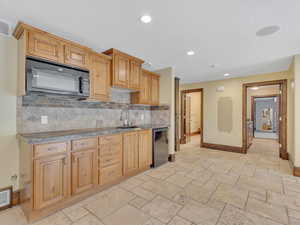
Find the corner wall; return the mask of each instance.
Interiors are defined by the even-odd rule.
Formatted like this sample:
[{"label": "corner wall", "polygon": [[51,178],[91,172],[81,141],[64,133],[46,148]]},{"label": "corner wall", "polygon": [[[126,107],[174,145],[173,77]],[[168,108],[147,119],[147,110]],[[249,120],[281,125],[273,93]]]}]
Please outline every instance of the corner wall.
[{"label": "corner wall", "polygon": [[174,154],[175,152],[175,79],[174,70],[171,66],[170,68],[167,68],[155,71],[157,73],[161,75],[160,78],[160,104],[166,104],[170,106],[170,124],[168,136],[169,142],[169,154]]},{"label": "corner wall", "polygon": [[11,176],[15,175],[19,175],[19,171],[18,164],[19,157],[18,146],[16,136],[16,99],[17,59],[17,42],[14,38],[10,37],[5,37],[0,35],[0,103],[1,107],[0,114],[0,188],[6,187],[14,184],[14,190],[18,189],[18,183],[16,179],[13,183]]}]

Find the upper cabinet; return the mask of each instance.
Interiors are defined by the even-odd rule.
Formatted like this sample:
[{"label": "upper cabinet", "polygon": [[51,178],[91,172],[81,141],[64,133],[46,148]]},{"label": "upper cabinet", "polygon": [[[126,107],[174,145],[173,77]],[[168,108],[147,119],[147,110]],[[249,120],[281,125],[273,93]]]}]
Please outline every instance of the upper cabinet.
[{"label": "upper cabinet", "polygon": [[33,27],[26,24],[20,23],[15,30],[14,35],[18,40],[24,41],[24,56],[22,57],[30,56],[47,60],[54,62],[60,63],[84,69],[88,69],[89,65],[89,55],[91,50],[87,47],[81,45],[64,39],[44,31],[38,29]]},{"label": "upper cabinet", "polygon": [[131,102],[134,104],[158,105],[159,105],[159,91],[160,77],[159,75],[149,71],[143,69],[141,73],[140,80],[140,91],[135,93],[131,93]]},{"label": "upper cabinet", "polygon": [[118,50],[114,49],[110,49],[106,51],[103,53],[112,56],[112,86],[115,87],[124,88],[128,89],[139,90],[140,85],[141,67],[141,66],[144,61],[135,57],[129,55]]},{"label": "upper cabinet", "polygon": [[106,55],[96,53],[92,53],[94,54],[91,54],[90,63],[91,86],[91,94],[90,98],[93,99],[103,101],[108,101],[110,100],[111,90],[111,85],[110,87],[111,79],[111,57]]},{"label": "upper cabinet", "polygon": [[88,68],[89,64],[89,51],[81,47],[75,45],[69,44],[65,44],[64,47],[64,64],[72,65],[72,66],[84,68]]},{"label": "upper cabinet", "polygon": [[49,60],[62,63],[63,61],[63,45],[61,41],[42,32],[34,31],[29,31],[28,34],[28,44],[27,53],[28,55],[38,57]]}]

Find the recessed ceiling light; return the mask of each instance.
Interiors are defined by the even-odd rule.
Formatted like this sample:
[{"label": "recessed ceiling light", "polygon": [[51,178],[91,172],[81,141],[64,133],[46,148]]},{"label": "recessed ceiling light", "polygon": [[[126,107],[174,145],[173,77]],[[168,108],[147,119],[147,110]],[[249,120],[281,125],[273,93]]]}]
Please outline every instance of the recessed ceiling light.
[{"label": "recessed ceiling light", "polygon": [[146,24],[151,22],[152,21],[152,17],[149,15],[144,15],[140,18],[141,22],[146,23]]},{"label": "recessed ceiling light", "polygon": [[229,73],[225,73],[224,76],[226,77],[230,75]]},{"label": "recessed ceiling light", "polygon": [[271,26],[267,26],[260,29],[256,32],[256,36],[266,36],[271,35],[279,31],[280,29],[281,28],[277,25],[273,25]]},{"label": "recessed ceiling light", "polygon": [[195,52],[191,50],[187,52],[187,55],[191,56],[195,54]]},{"label": "recessed ceiling light", "polygon": [[258,90],[260,88],[258,87],[253,87],[250,89],[254,90]]}]

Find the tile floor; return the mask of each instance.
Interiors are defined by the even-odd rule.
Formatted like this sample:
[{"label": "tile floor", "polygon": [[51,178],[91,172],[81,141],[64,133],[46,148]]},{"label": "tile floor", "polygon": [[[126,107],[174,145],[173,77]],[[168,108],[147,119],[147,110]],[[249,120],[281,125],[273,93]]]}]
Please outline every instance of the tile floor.
[{"label": "tile floor", "polygon": [[276,133],[271,132],[267,132],[256,131],[254,132],[254,136],[255,138],[259,138],[274,139],[278,139],[278,134]]},{"label": "tile floor", "polygon": [[[255,140],[247,155],[198,148],[199,139],[196,135],[189,144],[182,146],[182,151],[178,153],[175,163],[169,163],[159,168],[147,171],[128,180],[110,189],[89,198],[69,208],[65,209],[38,222],[34,225],[171,225],[300,225],[300,178],[293,177],[287,161],[280,160],[277,153],[278,145],[275,141],[259,139]],[[0,225],[23,225],[27,224],[19,206],[0,213]]]}]

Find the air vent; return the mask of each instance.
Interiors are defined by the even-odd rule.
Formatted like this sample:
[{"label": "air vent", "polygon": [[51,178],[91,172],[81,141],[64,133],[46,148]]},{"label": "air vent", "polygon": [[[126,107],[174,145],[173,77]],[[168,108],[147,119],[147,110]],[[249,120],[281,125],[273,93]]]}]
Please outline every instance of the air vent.
[{"label": "air vent", "polygon": [[10,30],[11,32],[10,25],[10,24],[2,20],[0,20],[0,34],[2,35],[9,36],[11,35]]},{"label": "air vent", "polygon": [[10,188],[1,189],[0,192],[0,210],[3,209],[7,208],[11,206],[12,196],[12,187],[8,187]]}]

